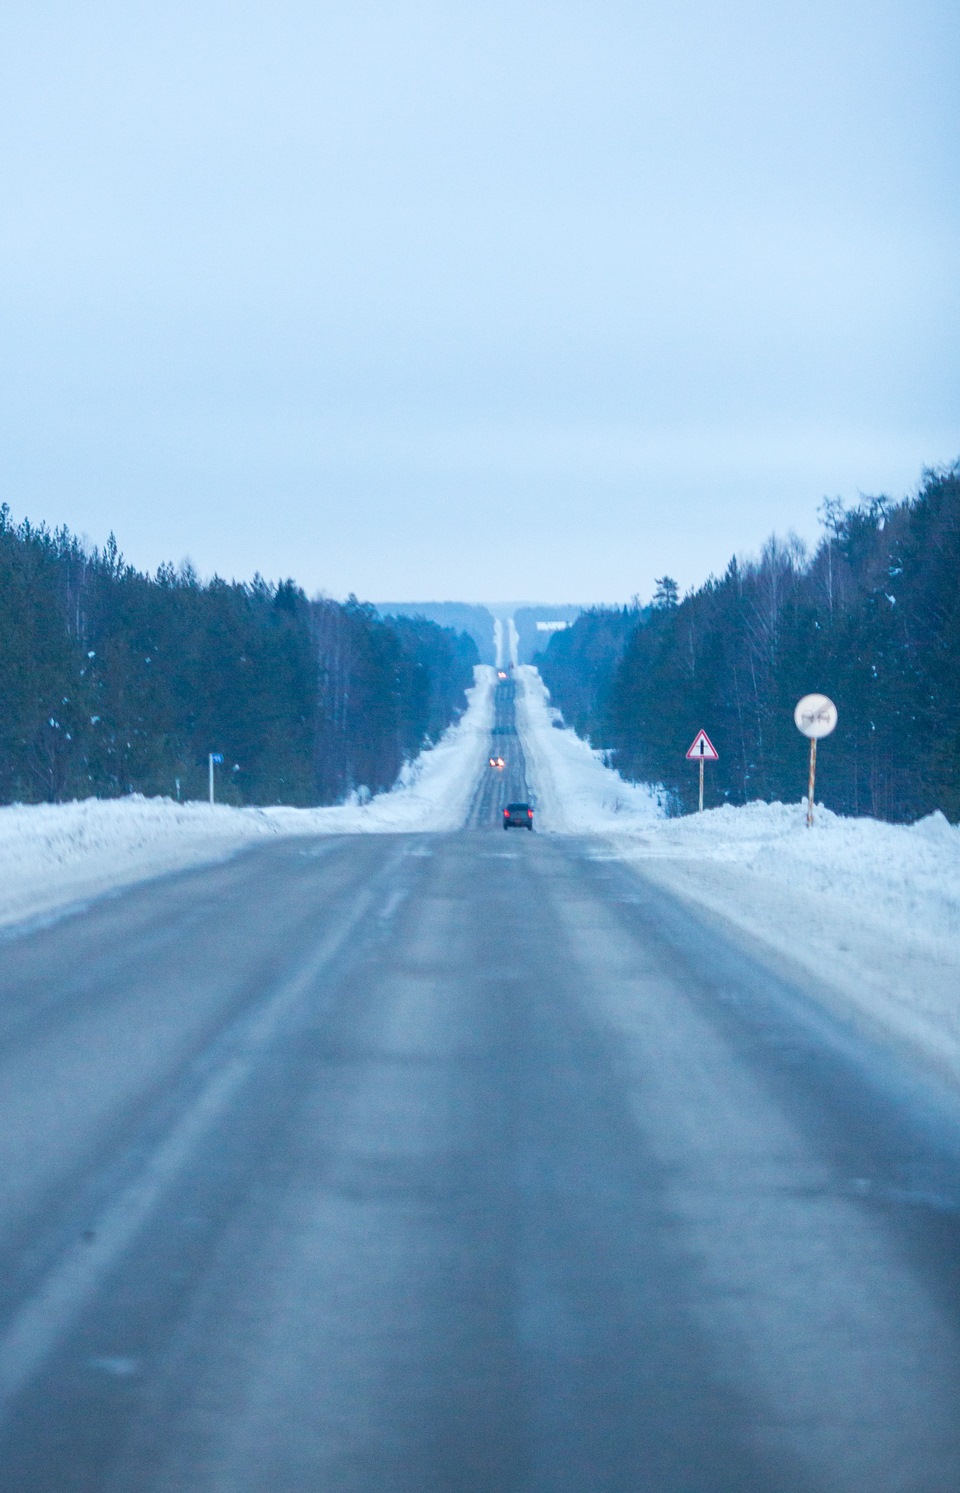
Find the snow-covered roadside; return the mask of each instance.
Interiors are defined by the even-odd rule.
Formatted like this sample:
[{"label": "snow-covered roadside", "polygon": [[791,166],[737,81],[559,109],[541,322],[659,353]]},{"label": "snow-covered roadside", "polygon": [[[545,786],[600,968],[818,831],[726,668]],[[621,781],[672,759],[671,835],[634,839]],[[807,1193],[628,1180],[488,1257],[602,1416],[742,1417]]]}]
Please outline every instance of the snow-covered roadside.
[{"label": "snow-covered roadside", "polygon": [[595,833],[599,830],[648,828],[664,818],[656,794],[647,786],[627,783],[614,771],[606,767],[597,753],[571,729],[563,727],[559,713],[550,707],[548,693],[535,667],[525,664],[514,671],[521,686],[516,695],[516,719],[530,780],[536,797],[538,829],[555,832]]},{"label": "snow-covered roadside", "polygon": [[831,994],[839,1008],[922,1056],[960,1084],[960,831],[938,813],[912,826],[891,825],[867,818],[843,818],[820,809],[812,831],[805,826],[805,805],[753,803],[738,809],[727,806],[679,819],[664,819],[653,791],[625,783],[572,730],[555,728],[546,690],[535,669],[522,668],[523,698],[518,703],[518,726],[537,798],[540,827],[548,831],[591,833],[602,837],[598,852],[635,862],[644,874],[737,927],[787,965],[815,976],[810,987]]},{"label": "snow-covered roadside", "polygon": [[474,785],[488,754],[496,670],[478,665],[466,712],[435,746],[407,765],[394,789],[366,801],[316,809],[273,808],[241,809],[136,796],[109,800],[93,799],[58,805],[0,807],[0,926],[46,917],[72,905],[151,876],[223,858],[256,841],[280,835],[449,831],[464,823]]}]

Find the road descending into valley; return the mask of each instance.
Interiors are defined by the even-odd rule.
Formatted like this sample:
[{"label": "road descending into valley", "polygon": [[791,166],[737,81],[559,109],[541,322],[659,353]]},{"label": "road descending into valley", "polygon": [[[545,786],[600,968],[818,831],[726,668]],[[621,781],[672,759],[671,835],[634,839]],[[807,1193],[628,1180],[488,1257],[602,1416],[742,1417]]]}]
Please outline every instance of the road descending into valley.
[{"label": "road descending into valley", "polygon": [[714,921],[699,917],[590,839],[501,830],[503,802],[529,797],[510,679],[499,687],[494,748],[508,766],[483,771],[466,827],[457,833],[281,839],[209,868],[169,875],[3,941],[0,995],[0,1485],[4,1493],[796,1493],[949,1493],[960,1488],[960,1102],[947,1090],[848,1028]]}]

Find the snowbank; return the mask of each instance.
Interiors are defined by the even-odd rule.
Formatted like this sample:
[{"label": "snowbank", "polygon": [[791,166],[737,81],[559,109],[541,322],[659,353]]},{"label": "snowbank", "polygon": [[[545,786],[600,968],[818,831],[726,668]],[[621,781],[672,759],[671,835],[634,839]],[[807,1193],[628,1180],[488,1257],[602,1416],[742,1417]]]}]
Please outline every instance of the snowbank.
[{"label": "snowbank", "polygon": [[516,718],[530,779],[537,799],[537,827],[547,831],[596,833],[600,829],[647,828],[664,816],[656,791],[645,785],[630,784],[603,763],[601,756],[571,730],[563,727],[560,714],[549,705],[549,695],[536,667],[524,664],[515,671],[521,686],[516,698]]},{"label": "snowbank", "polygon": [[597,852],[634,862],[643,873],[740,930],[791,970],[812,976],[807,987],[829,995],[847,1013],[922,1055],[960,1083],[960,831],[938,813],[909,827],[863,818],[843,818],[819,807],[813,829],[805,824],[805,803],[726,806],[678,819],[663,818],[655,790],[626,784],[572,731],[555,727],[546,691],[535,669],[520,669],[524,698],[518,705],[518,725],[538,803],[539,826],[546,831],[587,832],[601,837]]},{"label": "snowbank", "polygon": [[406,766],[395,788],[368,800],[323,809],[241,809],[136,796],[111,800],[92,799],[59,805],[0,807],[0,926],[50,916],[64,908],[149,876],[222,858],[255,841],[277,835],[446,831],[463,824],[475,782],[486,760],[493,713],[494,669],[479,665],[463,718],[446,732],[439,743]]}]

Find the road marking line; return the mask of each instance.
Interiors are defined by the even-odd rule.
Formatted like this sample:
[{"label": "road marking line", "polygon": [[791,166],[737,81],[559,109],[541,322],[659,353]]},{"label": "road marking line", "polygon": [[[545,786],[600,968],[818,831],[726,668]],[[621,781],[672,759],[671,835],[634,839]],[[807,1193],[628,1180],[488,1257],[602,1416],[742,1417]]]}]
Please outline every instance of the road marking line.
[{"label": "road marking line", "polygon": [[380,912],[379,917],[382,922],[388,921],[408,895],[408,888],[394,888]]},{"label": "road marking line", "polygon": [[139,1175],[49,1273],[34,1294],[16,1311],[0,1336],[0,1410],[6,1410],[11,1400],[24,1388],[94,1294],[101,1280],[127,1248],[203,1137],[228,1106],[252,1072],[258,1052],[274,1037],[282,1020],[309,991],[327,963],[341,950],[374,903],[374,891],[367,889],[360,893],[351,912],[292,977],[282,984],[238,1034],[234,1053],[211,1077],[192,1104],[159,1145]]}]

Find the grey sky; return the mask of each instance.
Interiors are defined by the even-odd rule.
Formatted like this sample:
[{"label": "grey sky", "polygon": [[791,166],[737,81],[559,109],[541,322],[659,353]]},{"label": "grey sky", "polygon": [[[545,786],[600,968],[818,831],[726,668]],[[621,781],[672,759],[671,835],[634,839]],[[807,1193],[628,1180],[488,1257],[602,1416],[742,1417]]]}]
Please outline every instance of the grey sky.
[{"label": "grey sky", "polygon": [[653,576],[669,570],[686,586],[788,527],[812,538],[823,494],[912,490],[923,466],[960,456],[960,134],[957,105],[960,7],[932,0],[631,3],[354,0],[350,3],[7,3],[0,59],[3,191],[0,248],[0,485],[15,514],[62,522],[100,542],[113,527],[128,557],[143,567],[189,555],[202,573],[288,575],[333,595],[614,600],[651,592]]}]

